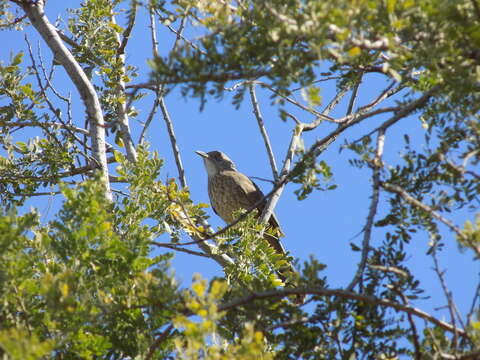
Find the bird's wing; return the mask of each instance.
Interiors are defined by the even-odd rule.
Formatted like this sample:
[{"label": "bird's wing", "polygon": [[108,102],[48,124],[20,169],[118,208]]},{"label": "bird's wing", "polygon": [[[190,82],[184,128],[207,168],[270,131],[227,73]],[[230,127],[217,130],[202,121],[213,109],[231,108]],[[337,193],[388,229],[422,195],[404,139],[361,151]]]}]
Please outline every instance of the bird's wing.
[{"label": "bird's wing", "polygon": [[[286,254],[286,251],[282,243],[279,238],[283,235],[280,226],[278,219],[273,211],[269,220],[269,224],[271,228],[275,230],[276,234],[272,235],[268,234],[265,234],[265,238],[274,249],[279,253]],[[257,193],[259,194],[257,201],[264,196],[263,192],[260,189],[256,183],[249,179],[255,188]],[[267,198],[258,207],[259,217],[264,209],[267,203]]]},{"label": "bird's wing", "polygon": [[[216,213],[225,221],[229,223],[235,220],[232,215],[233,211],[240,208],[248,209],[264,197],[263,193],[253,181],[245,175],[237,171],[224,171],[212,177],[209,181],[209,193],[212,205],[217,207]],[[269,220],[269,225],[275,234],[265,234],[265,238],[269,243],[277,252],[285,254],[286,252],[279,240],[282,233],[276,216],[273,213]],[[213,189],[225,192],[228,188],[229,196],[219,200]],[[263,201],[257,208],[260,216],[266,205],[266,201]],[[230,205],[234,198],[235,206]]]}]

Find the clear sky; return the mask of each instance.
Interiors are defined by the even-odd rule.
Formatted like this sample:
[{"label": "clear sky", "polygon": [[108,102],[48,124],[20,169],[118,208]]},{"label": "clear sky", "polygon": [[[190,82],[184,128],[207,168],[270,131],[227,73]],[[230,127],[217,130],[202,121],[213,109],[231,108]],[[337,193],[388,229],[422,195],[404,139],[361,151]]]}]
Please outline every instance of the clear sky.
[{"label": "clear sky", "polygon": [[[292,255],[302,261],[312,256],[328,266],[325,271],[332,287],[346,286],[354,275],[360,254],[351,251],[349,243],[361,244],[361,232],[366,220],[371,192],[370,169],[360,170],[349,165],[348,160],[355,157],[350,150],[338,152],[345,139],[357,139],[386,118],[371,118],[368,124],[353,127],[335,142],[320,158],[332,167],[337,190],[312,193],[306,200],[298,201],[293,193],[297,187],[294,183],[287,186],[275,211],[286,235],[282,242]],[[194,151],[222,150],[235,162],[239,170],[250,176],[272,179],[272,175],[264,145],[248,97],[237,111],[231,104],[232,97],[230,93],[220,100],[210,99],[202,113],[198,99],[183,99],[178,89],[174,89],[165,100],[174,125],[193,201],[208,203],[207,180],[202,161]],[[459,253],[454,237],[449,232],[444,241],[446,245],[440,255],[441,267],[446,270],[445,276],[461,314],[469,311],[479,272],[478,265],[472,262],[472,253]],[[416,301],[415,305],[437,316],[444,310],[434,310],[445,305],[446,301],[434,272],[431,258],[427,254],[429,240],[426,233],[416,233],[407,248],[409,253],[408,263],[421,282],[422,286],[433,299]],[[294,125],[292,121],[283,122],[278,115],[278,108],[271,105],[268,92],[258,89],[260,106],[279,166],[283,162]],[[403,133],[408,132],[414,145],[421,149],[424,145],[423,130],[417,116],[411,116],[390,129],[387,134],[385,146],[385,159],[388,164],[400,163],[399,154],[404,144]],[[146,80],[150,71],[146,61],[151,57],[151,47],[148,35],[148,21],[142,8],[132,38],[127,47],[127,61],[139,67],[140,77],[133,82]],[[160,112],[158,112],[148,132],[147,139],[165,161],[161,178],[176,177],[177,172],[167,132]],[[188,286],[193,273],[200,273],[206,277],[222,274],[221,268],[213,261],[180,253],[175,256],[173,266],[178,277]],[[23,49],[25,62],[29,63],[24,32],[0,31],[0,61],[7,62],[11,54]],[[369,75],[361,85],[358,105],[363,105],[375,97],[384,86],[378,75]],[[60,197],[34,198],[28,205],[38,208],[45,221],[52,218],[62,202]],[[53,23],[57,17],[66,18],[65,7],[75,8],[80,1],[47,1],[47,14]],[[141,128],[139,121],[145,121],[151,106],[151,97],[135,106],[139,112],[139,118],[131,120],[134,137],[137,141]],[[26,30],[36,55],[39,44],[47,65],[51,65],[51,53],[29,26]],[[324,136],[334,129],[333,124],[324,124],[304,137],[306,148],[316,139]],[[55,86],[64,93],[75,92],[74,87],[58,66]],[[335,95],[335,83],[331,81],[321,84],[321,94],[326,104]],[[81,102],[74,97],[73,116],[78,125],[83,124],[85,113]],[[164,52],[171,48],[172,36],[166,30],[159,30],[160,50]],[[450,217],[461,227],[467,218],[473,219],[474,212],[463,211]],[[382,193],[377,221],[389,210],[385,202],[389,195]],[[374,228],[372,246],[382,243],[384,230]],[[206,209],[214,226],[225,225],[210,209]],[[346,99],[331,116],[343,116],[346,110]],[[303,121],[312,121],[313,117],[289,108]],[[271,184],[256,180],[257,184],[266,192],[271,188]],[[198,34],[199,30],[189,27],[186,35]],[[25,132],[25,139],[34,134]],[[117,19],[122,25],[122,15]],[[450,319],[444,311],[445,320]],[[298,92],[297,100],[302,100]]]}]

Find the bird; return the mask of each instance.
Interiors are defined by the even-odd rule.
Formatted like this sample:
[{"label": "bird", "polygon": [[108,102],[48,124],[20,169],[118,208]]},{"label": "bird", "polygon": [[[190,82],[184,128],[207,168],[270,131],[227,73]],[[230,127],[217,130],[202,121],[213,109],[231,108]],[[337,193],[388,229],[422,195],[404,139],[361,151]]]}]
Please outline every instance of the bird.
[{"label": "bird", "polygon": [[[196,151],[197,154],[203,158],[208,178],[208,193],[212,207],[214,212],[228,224],[233,223],[236,219],[234,215],[239,209],[248,210],[262,199],[265,199],[257,206],[258,216],[261,216],[267,202],[260,188],[247,176],[237,170],[235,164],[227,155],[220,151],[211,151],[207,153],[202,151]],[[278,220],[273,212],[268,223],[276,236],[269,233],[264,233],[264,238],[275,251],[280,254],[287,255],[286,251],[279,239],[282,234]],[[287,280],[284,274],[288,271],[295,273],[293,265],[289,264],[288,269],[284,269],[280,271],[279,276],[283,281]],[[303,303],[304,295],[298,295],[295,303]]]}]

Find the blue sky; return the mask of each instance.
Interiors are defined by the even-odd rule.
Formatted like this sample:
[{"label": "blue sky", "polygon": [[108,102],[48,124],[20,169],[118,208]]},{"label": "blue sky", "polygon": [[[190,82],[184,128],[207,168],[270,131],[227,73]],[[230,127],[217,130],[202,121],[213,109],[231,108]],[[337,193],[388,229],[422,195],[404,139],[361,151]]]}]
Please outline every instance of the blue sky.
[{"label": "blue sky", "polygon": [[[359,253],[350,251],[350,241],[360,245],[362,237],[361,231],[366,221],[371,193],[370,170],[351,167],[347,161],[355,156],[350,150],[338,151],[345,138],[356,139],[380,124],[386,117],[377,117],[350,129],[319,157],[332,167],[337,190],[313,193],[306,200],[298,201],[293,193],[297,186],[289,183],[275,211],[285,232],[284,244],[294,257],[304,261],[312,255],[327,266],[326,272],[332,288],[346,286],[353,276],[359,259]],[[201,160],[194,151],[222,150],[236,163],[238,169],[249,176],[272,179],[271,171],[263,142],[248,97],[237,111],[231,104],[232,94],[227,93],[221,101],[209,99],[202,113],[198,99],[183,99],[177,88],[165,98],[174,125],[193,201],[208,203],[206,174]],[[441,267],[446,270],[445,277],[461,313],[468,313],[480,270],[477,264],[472,262],[472,253],[460,253],[452,235],[446,232],[445,247],[440,255]],[[432,259],[427,254],[429,240],[427,234],[418,232],[407,246],[409,256],[408,263],[432,299],[424,301],[416,301],[415,305],[437,316],[449,319],[445,310],[434,310],[445,305],[446,301],[434,272]],[[292,121],[283,122],[278,115],[278,108],[270,104],[269,93],[265,90],[258,89],[259,102],[279,168],[283,161],[294,125]],[[397,164],[400,160],[399,154],[404,145],[403,134],[408,132],[414,145],[423,148],[423,130],[417,116],[410,116],[388,130],[385,146],[385,159],[388,164]],[[141,9],[132,39],[127,47],[127,61],[139,67],[140,77],[133,82],[146,80],[150,71],[146,61],[152,56],[146,14]],[[178,176],[165,125],[159,111],[155,117],[146,139],[165,161],[161,179]],[[205,278],[222,274],[221,268],[214,261],[179,253],[172,262],[175,272],[186,286],[194,273],[201,273]],[[7,62],[11,54],[23,49],[25,62],[29,63],[23,31],[0,31],[0,40],[3,45],[0,51],[0,61]],[[385,85],[378,75],[371,75],[361,84],[358,105],[363,105],[374,98]],[[61,197],[34,198],[28,205],[38,208],[45,222],[51,218],[61,205]],[[64,8],[77,6],[78,1],[49,1],[47,5],[47,14],[52,22],[59,16],[66,18]],[[135,106],[139,112],[139,118],[131,120],[134,138],[138,139],[141,127],[137,120],[144,121],[150,111],[151,97]],[[335,129],[333,124],[322,124],[319,128],[305,135],[306,147]],[[61,91],[75,93],[73,85],[58,66],[55,86]],[[325,104],[335,95],[335,82],[321,83],[321,94]],[[161,52],[170,49],[173,39],[168,31],[160,28],[159,39]],[[83,105],[74,97],[74,119],[81,125],[85,117]],[[473,219],[473,212],[463,211],[450,217],[460,227],[467,219]],[[386,205],[387,194],[382,193],[377,219],[383,217],[389,209]],[[383,239],[384,229],[373,229],[372,246],[380,244]],[[39,39],[31,27],[25,29],[36,52]],[[48,67],[51,62],[51,54],[40,39],[40,46]],[[331,116],[345,115],[348,96]],[[206,209],[211,216],[210,221],[215,226],[225,225],[210,209]],[[303,122],[311,121],[314,117],[290,108]],[[256,181],[266,193],[271,188],[269,183]],[[200,34],[199,30],[189,27],[186,35]],[[27,138],[34,134],[25,132],[23,136]],[[298,92],[297,99],[303,100]],[[123,24],[120,15],[118,21]]]}]

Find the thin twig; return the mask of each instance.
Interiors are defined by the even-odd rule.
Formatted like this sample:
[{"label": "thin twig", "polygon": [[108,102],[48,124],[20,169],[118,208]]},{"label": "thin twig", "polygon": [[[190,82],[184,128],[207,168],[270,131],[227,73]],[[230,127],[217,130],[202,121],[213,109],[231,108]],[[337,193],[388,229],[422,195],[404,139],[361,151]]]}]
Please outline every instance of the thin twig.
[{"label": "thin twig", "polygon": [[231,92],[236,90],[238,88],[243,86],[247,83],[252,83],[251,80],[245,80],[237,83],[230,87],[224,87],[224,90]]},{"label": "thin twig", "polygon": [[274,88],[270,85],[264,82],[259,81],[255,81],[254,83],[266,88],[284,99],[288,102],[298,107],[303,110],[308,112],[324,120],[332,122],[336,122],[336,120],[326,115],[322,112],[316,111],[316,110],[306,106],[295,100],[279,92]]},{"label": "thin twig", "polygon": [[331,112],[335,107],[341,100],[348,91],[348,88],[344,88],[337,92],[337,93],[335,96],[325,108],[322,112],[322,114],[327,114]]},{"label": "thin twig", "polygon": [[184,37],[180,32],[176,30],[170,25],[166,25],[167,28],[172,32],[178,36],[176,37],[181,39],[187,44],[200,53],[204,55],[208,54],[191,41]]},{"label": "thin twig", "polygon": [[[335,96],[325,108],[321,113],[323,116],[327,116],[340,101],[347,92],[349,90],[346,88],[338,92]],[[302,129],[304,131],[310,131],[315,129],[316,128],[323,122],[324,118],[322,117],[318,117],[313,121],[312,122],[305,124],[304,122]],[[338,123],[340,123],[338,121],[334,119],[333,122]]]},{"label": "thin twig", "polygon": [[373,163],[372,186],[372,196],[369,211],[364,229],[364,235],[362,245],[362,252],[360,261],[355,275],[351,282],[347,287],[347,291],[352,291],[357,284],[361,281],[366,265],[370,248],[370,242],[373,225],[378,206],[380,189],[380,170],[383,166],[382,162],[383,148],[384,150],[385,131],[378,134],[376,152]]},{"label": "thin twig", "polygon": [[259,219],[260,222],[266,224],[269,220],[285,186],[287,177],[288,177],[293,157],[299,142],[299,139],[302,133],[303,127],[297,125],[293,131],[289,147],[287,152],[282,170],[279,177],[277,181],[278,184],[282,184],[283,181],[285,183],[279,186],[275,186],[273,191],[266,204]]},{"label": "thin twig", "polygon": [[[414,345],[415,353],[415,360],[421,360],[422,358],[421,346],[420,346],[418,333],[416,325],[414,320],[412,314],[407,313],[407,317],[412,333],[412,340]],[[395,287],[393,289],[396,294],[402,299],[404,305],[409,306],[409,302],[408,299],[403,292],[399,289]],[[455,326],[454,323],[453,326]]]},{"label": "thin twig", "polygon": [[275,182],[278,178],[278,172],[276,163],[275,159],[268,134],[265,128],[263,119],[260,110],[258,102],[255,91],[255,86],[252,82],[248,85],[254,114],[257,120],[258,125],[266,148],[272,171]]},{"label": "thin twig", "polygon": [[151,241],[151,244],[160,247],[168,248],[173,250],[186,253],[197,256],[203,257],[210,258],[210,256],[204,253],[192,250],[187,249],[180,247],[173,243],[170,244],[166,243],[162,243],[154,241]]},{"label": "thin twig", "polygon": [[[330,73],[323,73],[319,74],[322,76],[326,76],[324,78],[318,79],[314,81],[309,85],[312,85],[321,82],[323,82],[341,78],[338,76],[328,76],[333,74],[329,72]],[[290,92],[295,92],[305,88],[305,86],[301,86],[303,87],[299,87],[291,89]]]},{"label": "thin twig", "polygon": [[15,196],[23,196],[28,197],[41,196],[45,196],[58,195],[63,193],[60,191],[53,191],[51,192],[44,192],[26,193],[11,193],[8,195]]},{"label": "thin twig", "polygon": [[162,112],[164,120],[166,124],[168,132],[170,139],[171,145],[174,155],[179,177],[180,183],[183,188],[187,186],[186,178],[185,173],[182,162],[179,149],[174,131],[172,122],[165,104],[163,96],[160,100],[160,108]]},{"label": "thin twig", "polygon": [[[452,325],[456,328],[456,317],[454,313],[454,304],[451,292],[448,289],[444,276],[444,272],[440,270],[440,267],[437,255],[437,240],[435,240],[431,253],[434,264],[434,270],[438,277],[445,297],[447,301],[448,306],[447,306],[450,316]],[[456,351],[458,343],[458,335],[456,330],[453,335],[452,344],[454,350]]]},{"label": "thin twig", "polygon": [[454,232],[464,241],[469,244],[476,254],[480,257],[480,246],[471,243],[468,237],[459,227],[454,224],[449,220],[445,218],[429,206],[421,202],[410,195],[403,189],[397,185],[385,183],[382,182],[381,185],[387,191],[395,193],[399,195],[408,203],[426,212],[436,219],[444,224]]},{"label": "thin twig", "polygon": [[346,114],[347,116],[351,114],[353,112],[353,108],[355,104],[355,102],[357,98],[359,86],[360,86],[363,74],[364,73],[361,73],[359,78],[355,84],[353,88],[352,93],[347,110]]},{"label": "thin twig", "polygon": [[475,291],[474,298],[473,296],[472,302],[469,313],[467,315],[467,322],[470,323],[472,318],[474,314],[477,310],[476,305],[477,302],[480,297],[480,282],[479,282]]},{"label": "thin twig", "polygon": [[135,23],[135,20],[137,11],[137,7],[138,5],[136,0],[132,1],[131,15],[129,16],[128,23],[127,27],[122,34],[122,40],[119,47],[118,46],[117,53],[119,55],[123,55],[125,51],[125,48],[130,38],[131,32]]},{"label": "thin twig", "polygon": [[150,347],[145,359],[148,360],[152,359],[153,356],[156,350],[161,344],[168,336],[172,330],[173,328],[173,324],[170,324],[160,335],[153,343]]},{"label": "thin twig", "polygon": [[256,180],[258,180],[274,184],[275,182],[269,179],[264,178],[260,177],[253,176],[249,176],[249,178]]},{"label": "thin twig", "polygon": [[[139,144],[143,144],[146,132],[150,125],[153,119],[158,107],[160,103],[160,99],[163,95],[162,91],[160,91],[160,86],[154,86],[153,90],[155,93],[155,99],[144,126],[141,132],[138,142]],[[158,57],[158,42],[156,32],[156,26],[154,14],[153,10],[150,6],[149,11],[150,25],[150,29],[152,45],[152,50],[154,57]],[[134,88],[137,90],[140,88]]]},{"label": "thin twig", "polygon": [[441,153],[438,154],[440,159],[444,161],[448,165],[457,172],[465,178],[465,174],[468,174],[472,176],[478,180],[480,180],[480,175],[473,172],[474,171],[466,170],[466,166],[468,165],[468,161],[470,157],[475,155],[479,150],[477,149],[471,152],[470,152],[465,156],[463,161],[463,165],[457,165],[447,158],[445,154]]},{"label": "thin twig", "polygon": [[55,182],[62,178],[69,177],[77,175],[89,173],[96,169],[95,164],[90,164],[92,165],[88,165],[81,167],[75,168],[71,170],[49,176],[40,176],[22,175],[16,174],[9,177],[8,174],[1,174],[2,179],[6,179],[13,180],[16,178],[21,179],[26,179],[38,182]]},{"label": "thin twig", "polygon": [[149,8],[150,28],[151,37],[152,45],[152,50],[154,57],[154,58],[158,57],[158,43],[156,31],[156,26],[154,12],[154,11],[151,5]]},{"label": "thin twig", "polygon": [[384,108],[364,113],[364,109],[370,109],[370,107],[366,108],[365,107],[360,109],[355,113],[340,120],[345,122],[347,126],[349,126],[359,122],[359,121],[377,114],[388,112],[396,112],[393,116],[378,127],[360,138],[352,142],[353,143],[358,142],[367,137],[381,130],[385,130],[407,116],[412,112],[424,105],[439,88],[435,86],[420,97],[402,106],[390,108]]},{"label": "thin twig", "polygon": [[42,47],[38,46],[38,51],[37,55],[39,59],[40,64],[40,68],[42,71],[45,80],[47,84],[46,89],[50,88],[55,95],[61,100],[69,105],[72,101],[70,99],[65,97],[58,92],[50,81],[53,79],[53,75],[55,67],[56,66],[52,66],[51,69],[50,74],[47,76],[46,70],[43,61],[41,54],[41,48]]},{"label": "thin twig", "polygon": [[[27,35],[23,38],[25,39],[29,53],[30,58],[37,83],[44,98],[44,99],[48,106],[50,110],[59,121],[62,122],[62,120],[46,93],[46,88],[43,84],[41,80],[40,76],[32,49],[30,42]],[[38,122],[38,126],[42,128],[50,137],[54,141],[56,142],[59,148],[63,148],[63,145],[53,133],[49,129],[45,124]],[[71,134],[74,139],[77,137],[73,134]]]},{"label": "thin twig", "polygon": [[158,107],[160,103],[160,98],[163,96],[160,94],[156,94],[156,96],[153,104],[146,121],[142,129],[138,142],[139,144],[143,144],[145,138],[146,132],[150,125],[153,119]]},{"label": "thin twig", "polygon": [[[180,25],[176,33],[176,39],[172,49],[172,52],[174,52],[177,50],[180,43],[180,40],[183,38],[182,35],[184,29],[186,24],[187,16],[183,17],[180,23]],[[189,11],[189,7],[188,6],[185,10],[185,12],[188,12]]]}]

